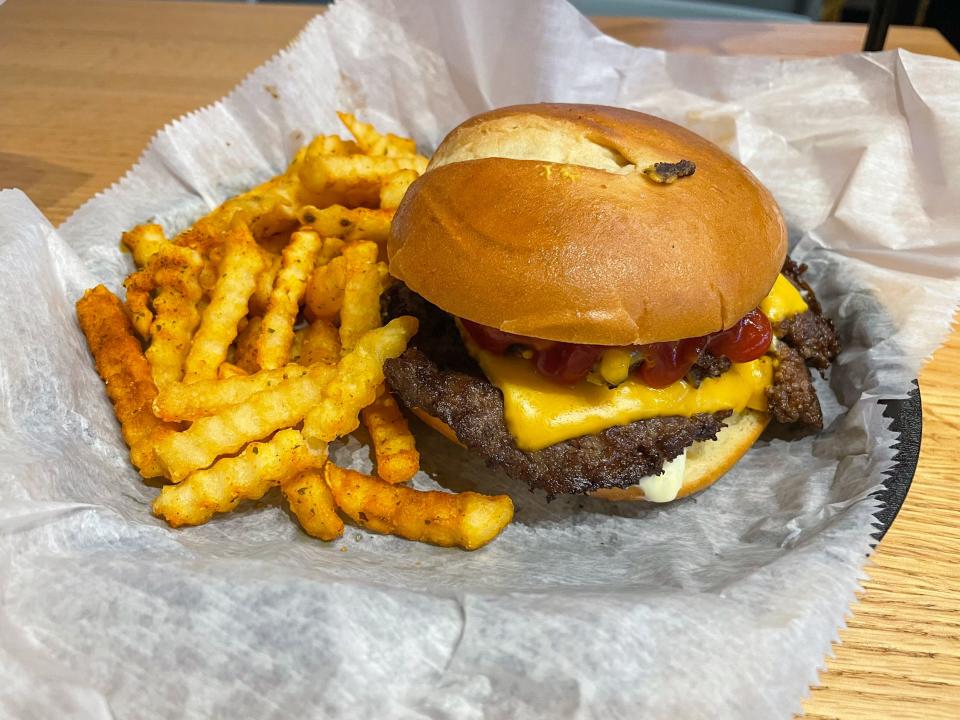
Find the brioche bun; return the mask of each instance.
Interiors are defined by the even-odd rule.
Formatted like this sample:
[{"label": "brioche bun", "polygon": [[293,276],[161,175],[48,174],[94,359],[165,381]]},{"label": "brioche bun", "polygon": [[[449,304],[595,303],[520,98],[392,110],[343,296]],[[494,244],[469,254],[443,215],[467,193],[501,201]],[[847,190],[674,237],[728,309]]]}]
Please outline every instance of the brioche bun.
[{"label": "brioche bun", "polygon": [[[503,108],[471,118],[450,133],[437,150],[427,172],[410,186],[393,220],[388,249],[391,273],[424,298],[451,314],[512,333],[565,342],[620,346],[699,336],[726,329],[759,304],[774,283],[787,252],[786,225],[772,196],[744,166],[708,141],[672,123],[642,113],[608,107],[576,105],[527,105]],[[640,171],[658,162],[694,161],[697,171],[670,184],[657,182]]]},{"label": "brioche bun", "polygon": [[[771,417],[766,413],[748,410],[728,418],[726,427],[718,433],[716,441],[704,441],[696,443],[688,449],[684,466],[683,483],[677,497],[679,499],[700,491],[712,484],[736,464],[739,460],[753,445],[763,432]],[[645,497],[639,485],[625,488],[606,488],[593,491],[590,495],[610,500],[641,500]]]}]

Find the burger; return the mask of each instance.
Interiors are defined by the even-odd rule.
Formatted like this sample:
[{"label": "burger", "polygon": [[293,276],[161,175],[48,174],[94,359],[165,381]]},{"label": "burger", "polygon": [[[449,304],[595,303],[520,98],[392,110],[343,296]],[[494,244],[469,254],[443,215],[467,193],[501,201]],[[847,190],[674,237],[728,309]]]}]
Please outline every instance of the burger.
[{"label": "burger", "polygon": [[399,400],[426,423],[510,476],[550,495],[590,493],[609,498],[665,502],[702,490],[734,465],[772,422],[809,432],[822,428],[822,414],[809,369],[826,370],[840,349],[834,328],[804,278],[805,267],[789,260],[785,220],[772,196],[746,167],[705,139],[658,117],[618,108],[567,104],[511,106],[475,116],[454,129],[441,143],[424,175],[413,183],[396,212],[387,249],[391,274],[399,280],[383,297],[384,316],[416,315],[421,328],[404,355],[386,363],[385,376]]}]

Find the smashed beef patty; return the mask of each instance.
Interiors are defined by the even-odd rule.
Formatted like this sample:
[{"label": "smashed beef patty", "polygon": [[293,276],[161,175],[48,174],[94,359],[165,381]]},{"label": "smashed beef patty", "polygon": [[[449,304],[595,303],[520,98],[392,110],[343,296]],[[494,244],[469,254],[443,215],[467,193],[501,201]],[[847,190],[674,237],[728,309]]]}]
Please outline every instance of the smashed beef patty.
[{"label": "smashed beef patty", "polygon": [[[385,375],[394,391],[407,407],[419,408],[449,425],[464,445],[484,457],[490,466],[501,468],[510,476],[553,495],[584,493],[601,488],[628,487],[649,476],[661,473],[664,463],[675,458],[696,441],[714,440],[730,413],[701,414],[690,417],[672,416],[640,420],[592,435],[566,440],[535,452],[519,450],[504,421],[502,393],[488,381],[463,344],[452,317],[400,284],[383,295],[384,320],[406,314],[416,316],[421,325],[409,348],[401,357],[386,362]],[[806,363],[825,368],[840,349],[831,321],[823,316],[812,290],[800,279],[805,268],[788,262],[790,279],[803,292],[811,309],[795,318],[787,330],[776,329],[781,341],[778,370],[766,395],[774,420],[812,431],[822,427],[822,414]],[[716,377],[731,367],[729,361],[705,353],[688,378],[698,385],[703,377]],[[799,350],[790,344],[805,337]]]}]

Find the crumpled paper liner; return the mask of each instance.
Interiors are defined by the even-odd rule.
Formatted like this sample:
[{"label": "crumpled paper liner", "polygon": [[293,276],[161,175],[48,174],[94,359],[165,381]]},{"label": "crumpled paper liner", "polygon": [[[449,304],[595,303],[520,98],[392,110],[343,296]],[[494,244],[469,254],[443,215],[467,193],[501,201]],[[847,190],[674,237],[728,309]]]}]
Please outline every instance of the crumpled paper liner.
[{"label": "crumpled paper liner", "polygon": [[[17,191],[0,193],[0,512],[0,715],[15,717],[511,717],[785,718],[798,711],[863,576],[883,473],[891,466],[893,436],[878,399],[906,396],[921,364],[946,334],[960,291],[958,172],[960,165],[960,65],[902,52],[806,60],[690,56],[629,47],[602,35],[564,2],[366,0],[337,4],[224,100],[166,126],[123,180],[90,201],[57,230]],[[342,540],[327,545],[303,536],[274,495],[199,528],[174,531],[148,513],[157,489],[143,484],[128,463],[113,415],[74,319],[73,304],[83,289],[101,281],[116,289],[131,266],[117,246],[120,231],[152,218],[174,232],[231,194],[280,171],[303,140],[318,132],[340,132],[334,110],[352,110],[388,131],[412,133],[426,151],[464,117],[492,106],[541,100],[600,102],[648,111],[679,122],[719,143],[746,163],[775,194],[790,224],[794,258],[805,262],[827,312],[837,320],[845,350],[826,381],[818,381],[828,426],[819,436],[794,442],[763,440],[718,484],[696,497],[661,507],[567,498],[548,504],[429,432],[418,432],[424,467],[416,486],[511,492],[518,517],[494,543],[474,553],[438,549],[348,528]],[[369,469],[369,452],[351,439],[334,450],[336,462]]]}]

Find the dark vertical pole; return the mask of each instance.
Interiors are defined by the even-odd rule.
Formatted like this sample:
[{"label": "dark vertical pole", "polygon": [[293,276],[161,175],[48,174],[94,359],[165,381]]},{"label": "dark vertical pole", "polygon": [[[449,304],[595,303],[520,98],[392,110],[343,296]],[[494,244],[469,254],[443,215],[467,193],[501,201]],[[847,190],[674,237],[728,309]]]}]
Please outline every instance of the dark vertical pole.
[{"label": "dark vertical pole", "polygon": [[864,51],[879,51],[883,49],[888,29],[894,14],[898,0],[875,0],[870,14],[866,39],[864,45]]}]

